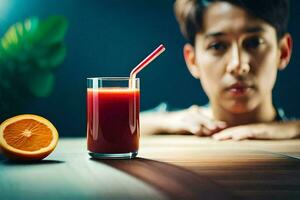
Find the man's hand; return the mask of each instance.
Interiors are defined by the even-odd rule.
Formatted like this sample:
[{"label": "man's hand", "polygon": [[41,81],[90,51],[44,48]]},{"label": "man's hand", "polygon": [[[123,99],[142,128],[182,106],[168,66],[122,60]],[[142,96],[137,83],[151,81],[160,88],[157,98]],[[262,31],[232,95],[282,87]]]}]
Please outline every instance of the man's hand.
[{"label": "man's hand", "polygon": [[213,135],[212,137],[217,140],[224,140],[231,139],[235,140],[252,139],[290,139],[294,138],[299,137],[300,133],[299,129],[300,123],[299,121],[293,121],[289,122],[280,122],[264,123],[256,124],[242,125],[225,129]]},{"label": "man's hand", "polygon": [[194,134],[198,136],[210,136],[215,133],[227,127],[226,123],[224,122],[214,120],[209,117],[206,112],[205,109],[195,105],[187,109],[179,111],[173,112],[168,113],[165,117],[167,117],[162,121],[163,125],[163,132],[166,132],[172,134]]}]

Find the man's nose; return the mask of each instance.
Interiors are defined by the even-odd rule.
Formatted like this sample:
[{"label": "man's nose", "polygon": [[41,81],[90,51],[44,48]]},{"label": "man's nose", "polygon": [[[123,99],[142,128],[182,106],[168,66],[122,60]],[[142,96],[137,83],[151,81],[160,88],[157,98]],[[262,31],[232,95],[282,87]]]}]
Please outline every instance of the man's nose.
[{"label": "man's nose", "polygon": [[237,46],[239,45],[233,45],[231,51],[230,50],[229,61],[226,70],[229,73],[235,76],[243,76],[249,73],[250,70],[249,59],[245,52],[243,53],[241,49]]}]

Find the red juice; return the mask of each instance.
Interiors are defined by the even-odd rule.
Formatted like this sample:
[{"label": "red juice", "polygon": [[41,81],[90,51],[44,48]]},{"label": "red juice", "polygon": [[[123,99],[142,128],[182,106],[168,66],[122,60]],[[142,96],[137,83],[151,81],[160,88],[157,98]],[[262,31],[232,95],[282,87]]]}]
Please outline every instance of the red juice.
[{"label": "red juice", "polygon": [[137,152],[139,147],[139,139],[140,135],[139,124],[140,100],[140,93],[138,89],[122,88],[101,88],[95,89],[89,88],[87,92],[87,132],[88,150],[93,153],[114,154],[134,152]]}]

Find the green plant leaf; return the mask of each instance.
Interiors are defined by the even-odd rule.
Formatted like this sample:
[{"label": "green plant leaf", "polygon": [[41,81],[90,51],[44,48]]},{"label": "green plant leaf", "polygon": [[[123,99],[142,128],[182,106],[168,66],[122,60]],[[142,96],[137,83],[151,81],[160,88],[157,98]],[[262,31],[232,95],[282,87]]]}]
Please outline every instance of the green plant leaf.
[{"label": "green plant leaf", "polygon": [[18,22],[10,27],[0,40],[0,108],[1,116],[9,116],[15,113],[19,113],[24,104],[33,97],[48,97],[53,89],[55,79],[54,75],[54,71],[63,61],[66,55],[66,47],[64,43],[64,38],[68,25],[66,18],[62,16],[53,16],[44,20],[34,17],[27,19],[23,22]]},{"label": "green plant leaf", "polygon": [[1,40],[1,44],[2,48],[1,48],[7,56],[13,57],[21,47],[21,43],[19,37],[18,38],[17,28],[16,30],[15,26],[11,26],[5,35]]},{"label": "green plant leaf", "polygon": [[44,52],[44,55],[40,56],[38,60],[37,58],[37,66],[42,69],[52,69],[58,66],[63,62],[66,55],[66,48],[64,44],[63,43],[60,43],[53,45],[49,48],[47,52]]},{"label": "green plant leaf", "polygon": [[[52,16],[45,20],[40,20],[36,17],[30,18],[26,20],[22,23],[19,22],[11,26],[0,41],[0,58],[2,62],[8,59],[16,59],[26,63],[26,59],[33,58],[34,59],[40,56],[45,56],[43,52],[47,51],[52,46],[58,43],[62,43],[67,29],[68,25],[66,18],[62,16]],[[38,51],[41,53],[36,53]]]},{"label": "green plant leaf", "polygon": [[19,57],[22,53],[26,53],[24,52],[31,49],[29,48],[33,46],[32,42],[32,38],[34,38],[36,33],[39,31],[39,19],[35,17],[32,18],[28,19],[23,23],[19,22],[11,26],[0,41],[0,50],[1,54],[6,56],[6,58],[11,58],[15,59]]},{"label": "green plant leaf", "polygon": [[36,35],[36,41],[40,43],[41,44],[47,45],[59,42],[61,42],[64,38],[68,25],[67,21],[64,17],[60,16],[52,16],[47,19],[43,21],[42,22],[39,27],[39,30]]},{"label": "green plant leaf", "polygon": [[36,72],[28,76],[28,87],[30,91],[34,96],[39,97],[47,97],[50,93],[51,92],[54,85],[54,80],[55,78],[53,74],[49,72],[39,71],[40,72]]},{"label": "green plant leaf", "polygon": [[[57,68],[63,61],[66,55],[66,47],[64,43],[64,38],[68,25],[66,18],[62,16],[51,16],[44,20],[34,17],[27,19],[23,22],[18,22],[10,27],[8,30],[0,40],[0,72],[5,72],[1,77],[7,77],[8,73],[10,77],[5,79],[6,83],[1,85],[8,85],[7,81],[11,81],[20,80],[22,84],[22,88],[28,88],[27,94],[30,96],[43,97],[49,95],[53,87],[54,79],[53,70]],[[0,90],[3,90],[0,83]]]}]

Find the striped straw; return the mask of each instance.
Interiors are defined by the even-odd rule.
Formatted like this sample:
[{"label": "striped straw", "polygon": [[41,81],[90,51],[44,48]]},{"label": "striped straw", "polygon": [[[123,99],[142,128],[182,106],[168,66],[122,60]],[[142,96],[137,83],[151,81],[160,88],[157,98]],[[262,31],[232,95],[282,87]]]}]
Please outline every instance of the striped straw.
[{"label": "striped straw", "polygon": [[130,76],[131,78],[135,78],[138,73],[143,69],[151,62],[163,52],[165,51],[165,48],[162,44],[158,47],[142,61],[131,71]]}]

